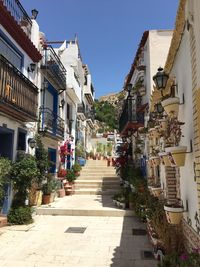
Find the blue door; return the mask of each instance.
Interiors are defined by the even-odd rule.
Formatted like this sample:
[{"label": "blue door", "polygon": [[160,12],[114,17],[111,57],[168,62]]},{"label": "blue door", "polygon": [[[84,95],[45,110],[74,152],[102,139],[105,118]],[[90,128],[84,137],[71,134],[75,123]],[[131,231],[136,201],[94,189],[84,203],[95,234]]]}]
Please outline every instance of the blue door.
[{"label": "blue door", "polygon": [[51,162],[50,173],[55,173],[56,171],[56,149],[50,148],[48,148],[48,160]]},{"label": "blue door", "polygon": [[[4,157],[9,159],[12,160],[13,158],[13,145],[14,135],[14,131],[5,127],[0,127],[0,157]],[[11,204],[11,195],[12,191],[11,188],[11,184],[7,184],[4,188],[5,195],[3,200],[1,204],[0,202],[0,206],[2,209],[2,210],[0,209],[0,212],[4,213],[2,214],[7,214],[10,208]]]}]

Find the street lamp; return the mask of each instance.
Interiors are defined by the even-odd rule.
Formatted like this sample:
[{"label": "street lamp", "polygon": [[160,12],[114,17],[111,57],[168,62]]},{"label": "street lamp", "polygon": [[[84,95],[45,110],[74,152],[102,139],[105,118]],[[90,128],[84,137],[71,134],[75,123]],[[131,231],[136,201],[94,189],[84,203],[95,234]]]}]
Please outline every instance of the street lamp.
[{"label": "street lamp", "polygon": [[161,90],[165,88],[169,77],[169,75],[165,73],[166,72],[162,69],[164,68],[159,67],[158,69],[158,73],[157,71],[156,75],[153,76],[153,80],[158,90]]},{"label": "street lamp", "polygon": [[31,11],[31,15],[32,13],[31,19],[36,19],[38,14],[38,10],[34,9],[32,10]]}]

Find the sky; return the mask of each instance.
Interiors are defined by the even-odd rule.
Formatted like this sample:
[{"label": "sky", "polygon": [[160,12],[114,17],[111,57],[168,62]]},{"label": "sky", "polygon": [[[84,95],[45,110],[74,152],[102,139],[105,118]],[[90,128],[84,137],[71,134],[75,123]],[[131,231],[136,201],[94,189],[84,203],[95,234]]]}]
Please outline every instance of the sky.
[{"label": "sky", "polygon": [[125,78],[129,71],[139,44],[141,38],[144,31],[154,29],[173,29],[174,27],[177,9],[179,0],[85,0],[21,0],[20,2],[30,16],[32,9],[36,8],[39,12],[37,19],[41,31],[45,33],[48,41],[55,41],[72,40],[77,33],[83,63],[88,65],[90,70],[95,91],[96,98],[103,95],[114,92],[118,92],[122,89]]}]

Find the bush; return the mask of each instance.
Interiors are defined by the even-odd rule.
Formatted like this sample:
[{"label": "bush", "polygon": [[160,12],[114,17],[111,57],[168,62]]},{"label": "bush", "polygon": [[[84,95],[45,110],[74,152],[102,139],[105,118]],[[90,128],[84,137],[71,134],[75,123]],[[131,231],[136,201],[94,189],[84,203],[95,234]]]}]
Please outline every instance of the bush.
[{"label": "bush", "polygon": [[75,182],[73,181],[77,178],[76,177],[74,170],[72,169],[73,170],[68,170],[67,173],[66,180],[67,178],[68,182]]},{"label": "bush", "polygon": [[72,168],[74,171],[75,172],[80,172],[81,170],[82,169],[80,164],[76,162],[72,167]]},{"label": "bush", "polygon": [[4,186],[10,181],[9,177],[10,179],[11,162],[8,159],[4,158],[0,158],[0,203],[3,199],[4,197]]},{"label": "bush", "polygon": [[11,208],[7,217],[8,218],[8,222],[12,224],[19,224],[17,225],[29,224],[33,222],[32,215],[32,209],[29,207],[19,207],[14,209],[12,208]]},{"label": "bush", "polygon": [[52,175],[53,174],[47,174],[47,179],[46,183],[44,183],[42,187],[42,192],[43,190],[44,195],[49,195],[53,192],[58,188],[58,183]]},{"label": "bush", "polygon": [[18,161],[17,161],[12,165],[11,174],[12,176],[14,189],[16,193],[14,197],[13,206],[18,207],[23,206],[25,205],[25,201],[28,197],[28,191],[31,187],[32,184],[37,177],[38,177],[39,173],[36,162],[34,157],[29,155],[25,155],[27,156],[23,158]]}]

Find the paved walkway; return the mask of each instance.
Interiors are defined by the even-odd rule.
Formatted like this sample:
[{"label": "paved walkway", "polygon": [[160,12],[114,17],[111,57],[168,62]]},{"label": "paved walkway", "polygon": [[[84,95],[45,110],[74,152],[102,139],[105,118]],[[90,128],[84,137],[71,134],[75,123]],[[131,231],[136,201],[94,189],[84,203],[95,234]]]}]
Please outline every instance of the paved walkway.
[{"label": "paved walkway", "polygon": [[[13,226],[0,229],[1,234],[0,239],[0,266],[3,267],[53,267],[69,266],[72,267],[106,267],[110,266],[115,267],[156,267],[157,263],[153,260],[142,260],[142,250],[151,250],[151,247],[146,236],[132,236],[132,228],[144,228],[144,225],[139,222],[135,217],[97,217],[83,216],[79,217],[75,216],[35,216],[35,223],[28,226]],[[86,227],[85,233],[64,233],[70,227]]]},{"label": "paved walkway", "polygon": [[[79,195],[67,196],[57,200],[53,203],[38,209],[38,214],[49,214],[47,215],[36,215],[34,224],[26,226],[8,226],[0,229],[0,267],[65,267],[130,267],[156,267],[158,263],[154,260],[144,259],[144,251],[153,251],[146,235],[137,236],[132,234],[132,228],[145,229],[145,225],[140,222],[137,218],[133,216],[133,211],[126,211],[118,209],[113,205],[110,194],[105,194],[101,189],[101,196],[95,193],[91,195]],[[107,174],[105,163],[101,162],[100,168],[104,168],[105,172],[101,177],[91,173],[98,169],[99,163],[90,161],[88,165],[84,170],[80,179],[101,179],[103,183],[109,178],[105,178]],[[76,233],[65,233],[68,228],[75,231]],[[87,169],[93,169],[88,175]],[[105,190],[109,190],[108,183]],[[83,234],[76,231],[83,230]],[[91,168],[94,163],[95,168]],[[79,227],[74,229],[69,227]],[[88,185],[83,182],[84,186]],[[66,216],[60,216],[61,214]]]}]

